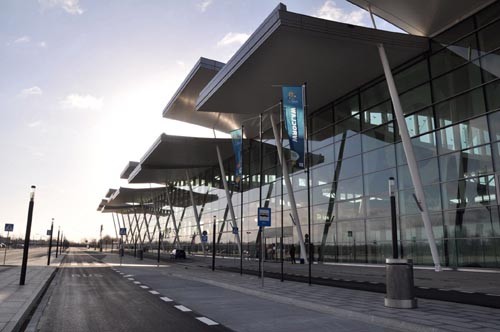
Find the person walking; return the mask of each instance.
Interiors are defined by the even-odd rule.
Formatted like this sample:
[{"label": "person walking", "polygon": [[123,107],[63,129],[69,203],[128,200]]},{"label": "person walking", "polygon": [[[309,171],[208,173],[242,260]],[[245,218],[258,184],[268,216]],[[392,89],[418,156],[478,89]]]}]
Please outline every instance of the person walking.
[{"label": "person walking", "polygon": [[295,264],[295,248],[294,244],[291,244],[289,251],[289,253],[292,265],[293,264]]}]

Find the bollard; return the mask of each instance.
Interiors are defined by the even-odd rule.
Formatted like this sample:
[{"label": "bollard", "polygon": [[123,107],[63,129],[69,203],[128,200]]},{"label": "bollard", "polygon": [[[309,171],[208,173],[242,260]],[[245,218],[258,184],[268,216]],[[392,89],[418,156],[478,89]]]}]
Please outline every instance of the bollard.
[{"label": "bollard", "polygon": [[384,305],[391,308],[411,309],[417,307],[417,300],[414,293],[413,264],[411,259],[400,259],[386,258],[386,295]]}]

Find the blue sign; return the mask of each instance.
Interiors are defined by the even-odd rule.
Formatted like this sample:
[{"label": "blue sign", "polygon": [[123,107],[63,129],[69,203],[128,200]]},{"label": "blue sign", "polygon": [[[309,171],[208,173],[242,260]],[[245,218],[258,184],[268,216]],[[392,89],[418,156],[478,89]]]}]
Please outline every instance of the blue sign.
[{"label": "blue sign", "polygon": [[271,225],[271,209],[269,208],[258,208],[258,226],[261,227],[270,227]]},{"label": "blue sign", "polygon": [[232,233],[236,235],[240,232],[239,231],[238,227],[233,227],[232,229]]},{"label": "blue sign", "polygon": [[201,237],[201,241],[204,243],[208,242],[208,236],[206,235],[202,235]]},{"label": "blue sign", "polygon": [[49,229],[48,231],[47,229],[46,235],[48,236],[52,235],[52,231]]},{"label": "blue sign", "polygon": [[3,229],[7,232],[12,232],[14,229],[14,224],[10,224],[6,223],[5,225],[5,229]]},{"label": "blue sign", "polygon": [[127,229],[125,228],[120,228],[119,234],[122,235],[126,235],[127,231]]},{"label": "blue sign", "polygon": [[235,183],[239,183],[241,179],[243,174],[242,163],[242,148],[243,140],[242,129],[240,128],[241,129],[234,130],[230,132],[232,140],[233,149],[235,158]]},{"label": "blue sign", "polygon": [[283,105],[285,128],[287,132],[290,144],[290,150],[292,165],[296,166],[300,168],[304,168],[304,149],[305,151],[304,134],[305,130],[304,123],[303,87],[299,86],[289,87],[284,86],[282,89]]}]

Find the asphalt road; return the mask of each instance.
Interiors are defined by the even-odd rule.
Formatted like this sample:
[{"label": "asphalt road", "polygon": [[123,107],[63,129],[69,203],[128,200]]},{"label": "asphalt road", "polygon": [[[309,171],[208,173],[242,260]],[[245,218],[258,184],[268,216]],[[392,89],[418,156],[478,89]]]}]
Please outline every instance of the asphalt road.
[{"label": "asphalt road", "polygon": [[[134,283],[133,276],[126,278],[99,261],[96,258],[74,248],[68,254],[37,310],[39,318],[36,313],[30,325],[37,325],[34,330],[51,332],[60,331],[163,331],[231,331],[225,327],[193,311],[182,311],[186,308],[161,298],[162,294],[143,284]],[[208,325],[214,323],[218,325]]]}]

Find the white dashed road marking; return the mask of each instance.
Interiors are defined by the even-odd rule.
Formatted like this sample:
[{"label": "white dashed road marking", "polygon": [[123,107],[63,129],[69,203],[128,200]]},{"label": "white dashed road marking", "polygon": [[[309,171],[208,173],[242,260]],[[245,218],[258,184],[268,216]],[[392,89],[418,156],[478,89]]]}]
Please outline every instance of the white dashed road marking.
[{"label": "white dashed road marking", "polygon": [[205,317],[196,317],[196,319],[206,324],[207,325],[211,326],[214,325],[219,325],[218,323],[212,320]]},{"label": "white dashed road marking", "polygon": [[152,294],[157,295],[161,294],[160,293],[154,290],[152,290],[148,291]]},{"label": "white dashed road marking", "polygon": [[144,289],[148,289],[150,287],[143,285],[138,286]]},{"label": "white dashed road marking", "polygon": [[172,302],[173,300],[167,297],[160,297],[160,299],[166,302]]},{"label": "white dashed road marking", "polygon": [[183,312],[188,312],[192,311],[192,310],[182,305],[178,305],[174,306],[174,307]]},{"label": "white dashed road marking", "polygon": [[138,281],[133,281],[133,283],[138,285],[142,283]]},{"label": "white dashed road marking", "polygon": [[136,280],[133,278],[127,278],[128,280],[132,281]]}]

